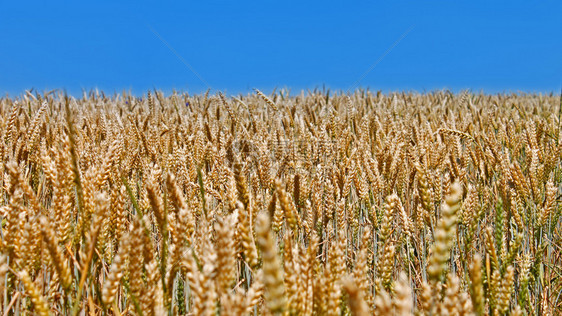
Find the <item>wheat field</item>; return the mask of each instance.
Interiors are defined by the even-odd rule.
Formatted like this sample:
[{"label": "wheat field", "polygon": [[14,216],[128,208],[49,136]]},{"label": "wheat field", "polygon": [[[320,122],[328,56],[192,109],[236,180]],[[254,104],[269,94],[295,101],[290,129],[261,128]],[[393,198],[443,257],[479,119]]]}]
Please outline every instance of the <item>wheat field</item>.
[{"label": "wheat field", "polygon": [[139,97],[125,93],[109,96],[95,91],[76,98],[55,92],[0,99],[1,214],[0,299],[4,315],[460,315],[560,315],[562,311],[562,234],[560,198],[561,168],[560,100],[557,95],[452,93],[381,93],[359,90],[347,94],[316,90],[293,95],[282,89],[267,95],[259,91],[243,96],[171,94],[153,91]]}]

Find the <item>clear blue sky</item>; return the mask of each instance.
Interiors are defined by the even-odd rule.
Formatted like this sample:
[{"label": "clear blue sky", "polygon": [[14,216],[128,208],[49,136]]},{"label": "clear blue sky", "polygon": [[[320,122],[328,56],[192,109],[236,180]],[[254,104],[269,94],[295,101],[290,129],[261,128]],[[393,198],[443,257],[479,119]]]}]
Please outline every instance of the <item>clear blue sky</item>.
[{"label": "clear blue sky", "polygon": [[[16,1],[0,0],[0,95],[18,95],[30,87],[41,91],[61,87],[73,94],[96,87],[110,93],[127,89],[139,94],[154,88],[170,91],[174,89],[199,93],[210,87],[230,94],[247,92],[254,87],[267,91],[275,87],[287,87],[295,91],[323,86],[346,90],[362,77],[358,86],[379,90],[404,90],[471,89],[491,92],[514,91],[559,92],[562,82],[562,1],[492,1],[358,1],[173,1]],[[368,74],[364,75],[377,60],[381,60]],[[190,64],[199,77],[180,60]],[[173,48],[167,47],[156,33]],[[402,37],[401,41],[385,54]]]}]

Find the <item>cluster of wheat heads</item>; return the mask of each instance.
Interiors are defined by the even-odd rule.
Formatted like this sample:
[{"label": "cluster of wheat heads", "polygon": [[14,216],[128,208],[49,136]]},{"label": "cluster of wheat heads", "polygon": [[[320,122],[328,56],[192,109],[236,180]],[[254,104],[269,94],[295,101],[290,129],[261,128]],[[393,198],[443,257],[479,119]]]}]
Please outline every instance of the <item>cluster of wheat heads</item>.
[{"label": "cluster of wheat heads", "polygon": [[562,313],[562,247],[559,197],[561,148],[557,97],[540,95],[490,95],[466,93],[386,94],[359,91],[346,95],[316,91],[293,96],[283,91],[266,95],[262,93],[237,97],[151,93],[145,96],[88,94],[79,99],[53,93],[0,99],[1,215],[0,300],[4,314],[75,315],[262,315],[413,315],[545,315]]}]

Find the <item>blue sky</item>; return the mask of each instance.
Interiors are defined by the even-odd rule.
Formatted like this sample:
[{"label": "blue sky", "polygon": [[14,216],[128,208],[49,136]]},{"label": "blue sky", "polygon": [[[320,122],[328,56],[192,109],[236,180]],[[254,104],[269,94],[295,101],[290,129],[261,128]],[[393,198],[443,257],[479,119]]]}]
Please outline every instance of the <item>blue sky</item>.
[{"label": "blue sky", "polygon": [[268,91],[276,87],[286,87],[294,91],[325,86],[335,90],[346,90],[357,86],[386,91],[405,90],[473,89],[477,91],[498,92],[508,91],[559,92],[562,84],[562,2],[558,1],[445,1],[175,1],[0,1],[0,95],[19,95],[26,89],[35,88],[41,91],[60,88],[79,95],[83,89],[98,88],[110,93],[126,90],[139,94],[154,88],[170,91],[174,89],[195,93],[211,88],[233,94],[250,92],[253,87]]}]

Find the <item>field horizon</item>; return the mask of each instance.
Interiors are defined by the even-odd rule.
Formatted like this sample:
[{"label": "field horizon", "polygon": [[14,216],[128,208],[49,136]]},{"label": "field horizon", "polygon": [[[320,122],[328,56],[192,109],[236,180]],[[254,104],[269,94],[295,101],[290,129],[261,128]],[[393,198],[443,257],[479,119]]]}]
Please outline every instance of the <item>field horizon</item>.
[{"label": "field horizon", "polygon": [[208,94],[212,95],[221,94],[230,97],[247,97],[252,95],[258,89],[265,94],[270,95],[281,93],[289,97],[293,97],[311,94],[346,95],[358,93],[368,93],[389,95],[392,94],[412,94],[419,95],[444,93],[455,95],[466,93],[477,95],[499,96],[522,95],[545,96],[551,96],[559,95],[562,90],[562,85],[560,90],[538,89],[485,89],[457,88],[452,89],[447,87],[426,90],[412,89],[398,89],[366,87],[358,87],[354,89],[344,88],[334,88],[324,85],[318,85],[311,88],[292,88],[289,86],[267,88],[259,87],[248,88],[231,92],[227,89],[219,89],[211,88],[195,90],[169,88],[171,89],[107,89],[95,88],[69,91],[63,88],[44,89],[40,91],[34,88],[26,89],[14,94],[7,92],[0,98],[15,99],[19,99],[26,95],[42,95],[53,94],[60,98],[66,96],[77,99],[83,98],[90,95],[113,97],[126,95],[138,98],[146,97],[148,92],[161,94],[165,97],[169,97],[175,95],[185,95],[194,96]]}]

